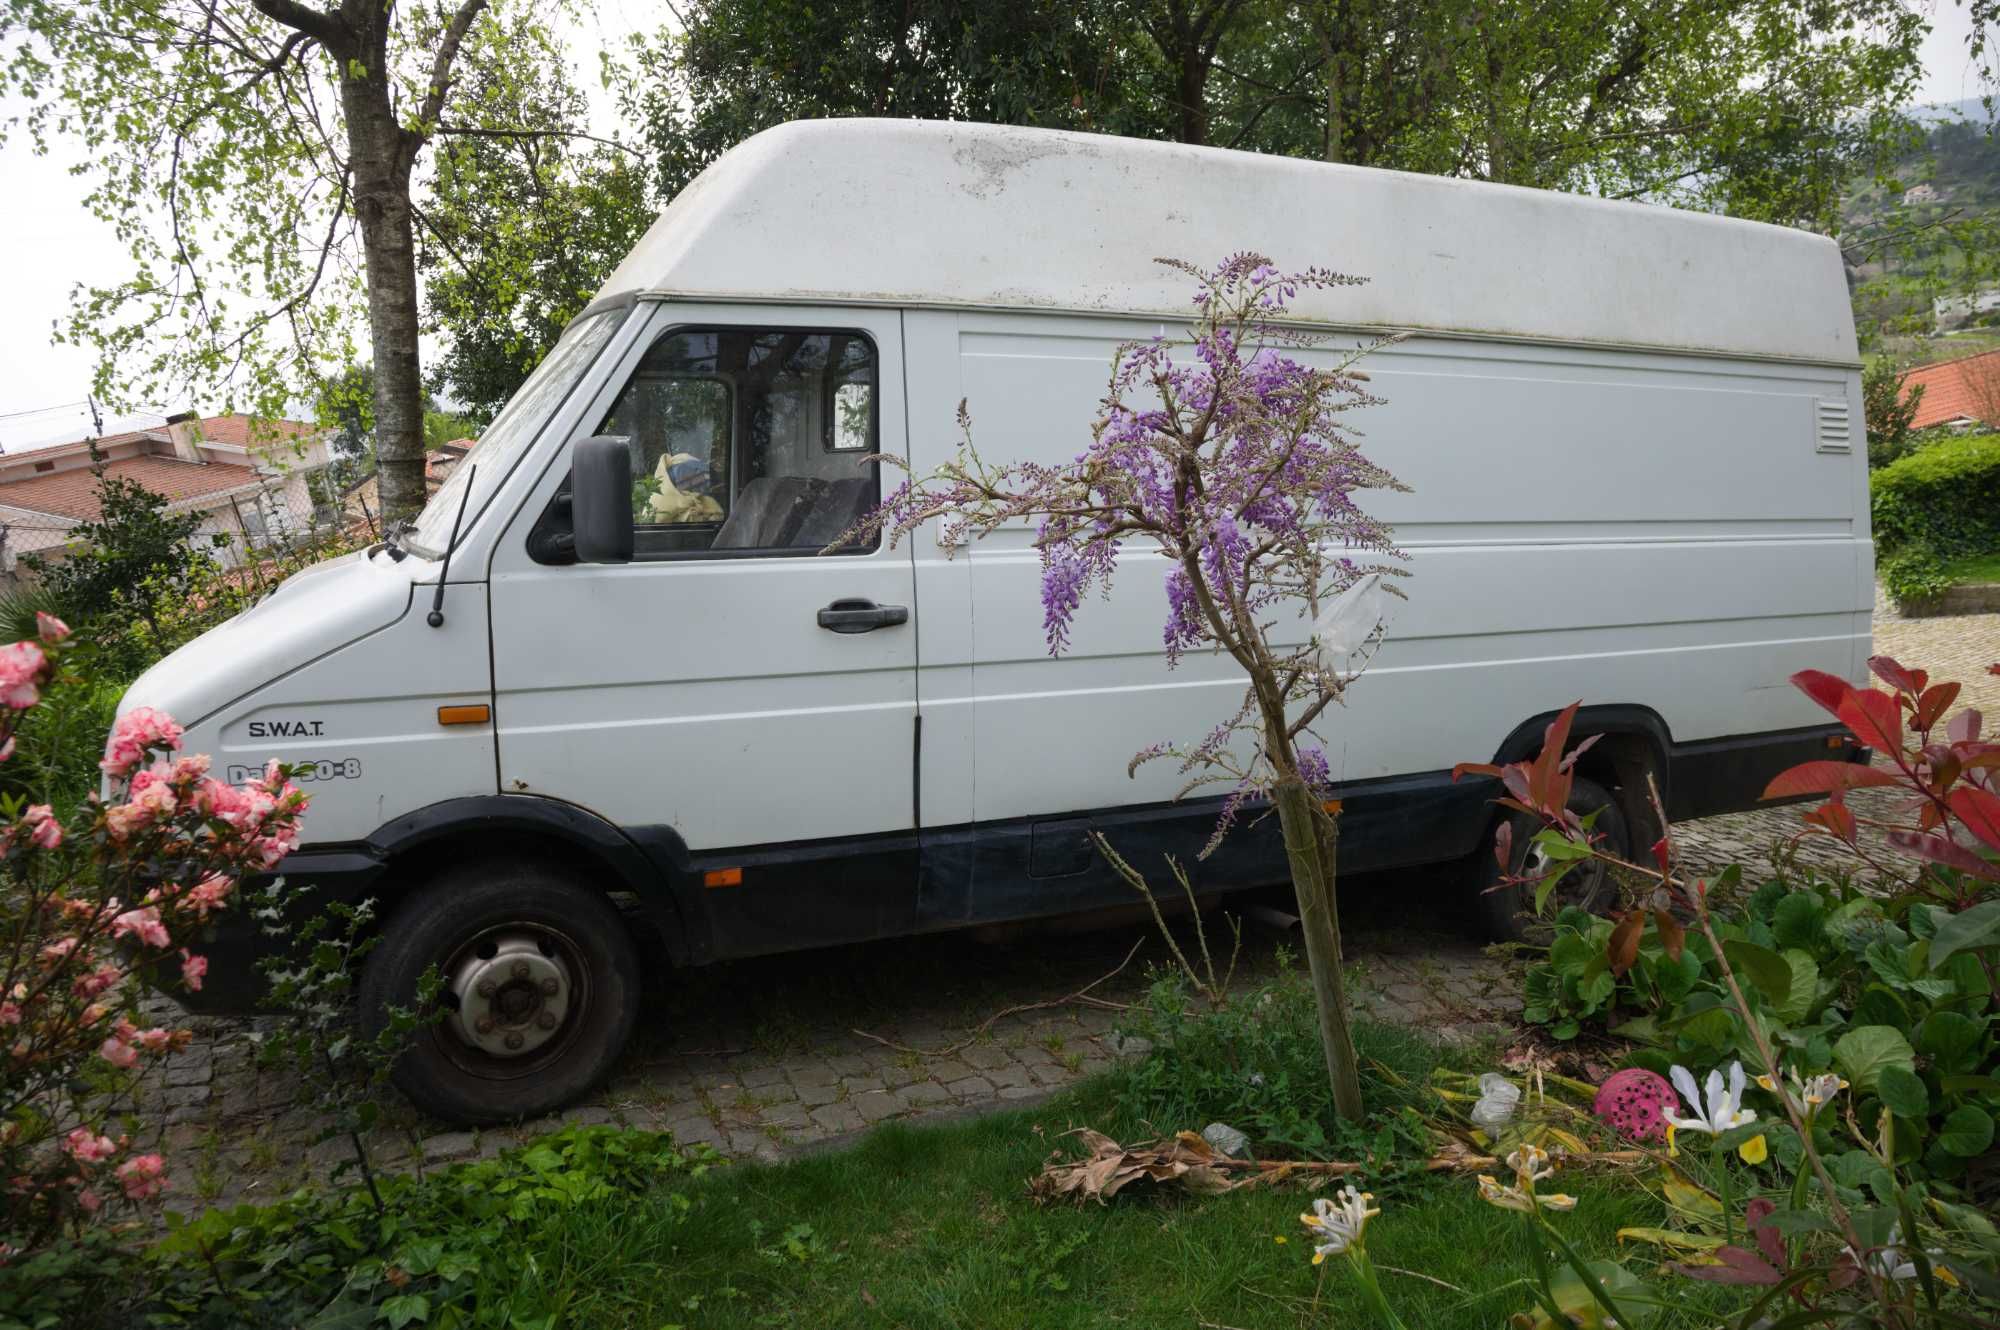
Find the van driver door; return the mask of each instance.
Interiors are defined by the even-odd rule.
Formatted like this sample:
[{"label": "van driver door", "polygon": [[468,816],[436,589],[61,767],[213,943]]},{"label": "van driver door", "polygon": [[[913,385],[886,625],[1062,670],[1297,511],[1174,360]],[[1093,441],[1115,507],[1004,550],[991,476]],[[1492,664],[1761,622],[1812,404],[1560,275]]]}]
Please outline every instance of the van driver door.
[{"label": "van driver door", "polygon": [[490,583],[500,790],[559,798],[601,814],[692,883],[691,945],[714,958],[904,933],[913,925],[916,889],[916,607],[910,546],[842,537],[877,504],[881,491],[878,452],[905,453],[900,316],[895,312],[641,303],[633,316],[651,319],[578,432],[625,436],[631,453],[637,553],[630,565],[565,564],[531,538],[538,513],[524,512],[495,559]]}]

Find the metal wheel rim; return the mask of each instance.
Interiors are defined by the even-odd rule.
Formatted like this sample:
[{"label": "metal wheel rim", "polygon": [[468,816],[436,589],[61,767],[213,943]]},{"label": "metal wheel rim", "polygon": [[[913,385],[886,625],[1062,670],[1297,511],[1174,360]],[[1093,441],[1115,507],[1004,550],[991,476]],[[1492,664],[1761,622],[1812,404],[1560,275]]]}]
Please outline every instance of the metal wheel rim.
[{"label": "metal wheel rim", "polygon": [[[579,1037],[591,1005],[592,991],[590,971],[575,940],[554,925],[539,921],[517,920],[482,928],[452,949],[438,967],[447,985],[440,998],[444,1016],[426,1031],[435,1045],[456,1068],[481,1079],[505,1082],[540,1073],[561,1060]],[[467,1041],[459,1031],[463,999],[453,988],[453,976],[467,971],[487,948],[499,953],[506,943],[516,943],[531,939],[538,953],[559,968],[566,985],[556,1026],[530,1045],[526,1038],[519,1054],[494,1053]]]}]

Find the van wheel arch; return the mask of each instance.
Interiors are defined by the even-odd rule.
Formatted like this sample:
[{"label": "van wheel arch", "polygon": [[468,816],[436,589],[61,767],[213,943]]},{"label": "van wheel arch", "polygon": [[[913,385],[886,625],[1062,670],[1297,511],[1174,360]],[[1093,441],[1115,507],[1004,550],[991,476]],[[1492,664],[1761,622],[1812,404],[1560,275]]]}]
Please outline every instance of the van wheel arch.
[{"label": "van wheel arch", "polygon": [[691,955],[690,939],[678,900],[652,862],[613,825],[574,805],[537,797],[502,795],[451,800],[406,814],[372,834],[366,843],[385,865],[377,894],[382,902],[376,927],[385,925],[405,899],[441,874],[469,862],[530,863],[609,896],[628,895],[636,899],[644,925],[633,929],[637,943],[658,948],[672,967],[688,965]]},{"label": "van wheel arch", "polygon": [[[1579,760],[1575,771],[1611,791],[1626,821],[1636,849],[1650,845],[1666,832],[1653,805],[1651,785],[1657,786],[1661,807],[1672,808],[1670,777],[1671,729],[1657,711],[1640,704],[1592,704],[1579,708],[1571,729],[1571,748],[1594,735],[1599,739]],[[1520,723],[1497,748],[1493,761],[1502,764],[1531,759],[1540,749],[1546,728],[1560,713],[1549,710]],[[1482,854],[1490,850],[1492,833],[1499,821],[1498,811],[1488,822],[1479,849]]]}]

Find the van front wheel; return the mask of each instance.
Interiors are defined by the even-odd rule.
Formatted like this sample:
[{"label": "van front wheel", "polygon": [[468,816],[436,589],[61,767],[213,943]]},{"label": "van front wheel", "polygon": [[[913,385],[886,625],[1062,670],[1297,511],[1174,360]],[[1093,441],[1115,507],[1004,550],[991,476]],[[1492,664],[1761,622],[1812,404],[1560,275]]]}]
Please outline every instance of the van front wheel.
[{"label": "van front wheel", "polygon": [[392,1070],[392,1080],[416,1106],[439,1118],[466,1124],[511,1121],[551,1112],[587,1092],[609,1071],[636,1023],[640,986],[638,952],[616,908],[602,896],[535,865],[472,864],[446,871],[407,900],[384,925],[382,941],[368,962],[357,994],[364,1031],[372,1034],[385,1027],[389,1006],[413,1007],[420,978],[434,964],[442,980],[441,1015],[414,1034]]}]

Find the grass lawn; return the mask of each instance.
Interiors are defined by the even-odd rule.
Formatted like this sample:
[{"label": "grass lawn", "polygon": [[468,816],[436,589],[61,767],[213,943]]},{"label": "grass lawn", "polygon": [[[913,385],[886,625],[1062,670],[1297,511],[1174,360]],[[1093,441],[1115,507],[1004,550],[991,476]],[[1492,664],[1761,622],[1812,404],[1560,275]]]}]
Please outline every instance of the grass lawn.
[{"label": "grass lawn", "polygon": [[2000,583],[2000,552],[1954,560],[1946,565],[1946,573],[1954,584],[1983,583]]},{"label": "grass lawn", "polygon": [[[1124,1194],[1106,1206],[1040,1208],[1024,1188],[1068,1127],[1089,1124],[1129,1143],[1149,1133],[1120,1113],[1116,1072],[1033,1109],[931,1128],[888,1124],[851,1149],[774,1166],[734,1165],[713,1172],[684,1193],[692,1206],[683,1219],[670,1198],[571,1212],[563,1223],[522,1234],[520,1257],[569,1294],[562,1324],[649,1327],[1082,1327],[1086,1326],[1359,1327],[1370,1323],[1343,1260],[1314,1269],[1298,1217],[1309,1193],[1255,1191],[1210,1198]],[[1529,1248],[1518,1218],[1479,1201],[1472,1178],[1425,1178],[1378,1199],[1384,1213],[1370,1224],[1368,1242],[1393,1304],[1410,1327],[1492,1327],[1528,1305]],[[1576,1175],[1558,1184],[1581,1197],[1578,1209],[1560,1222],[1588,1257],[1612,1255],[1619,1226],[1658,1224],[1659,1204],[1634,1185]],[[1700,1324],[1727,1294],[1675,1279],[1676,1307],[1664,1324]],[[1635,1273],[1648,1274],[1652,1257],[1627,1249]]]}]

